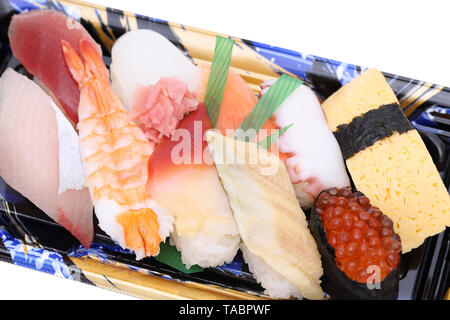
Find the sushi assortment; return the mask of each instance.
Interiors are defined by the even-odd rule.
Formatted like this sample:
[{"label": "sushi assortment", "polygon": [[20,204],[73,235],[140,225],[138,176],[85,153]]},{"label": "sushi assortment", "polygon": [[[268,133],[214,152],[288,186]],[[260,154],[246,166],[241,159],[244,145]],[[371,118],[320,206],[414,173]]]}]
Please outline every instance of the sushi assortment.
[{"label": "sushi assortment", "polygon": [[[211,267],[232,261],[238,249],[240,239],[230,206],[214,166],[210,161],[206,141],[201,141],[205,132],[212,127],[205,105],[201,104],[195,93],[200,83],[200,74],[197,67],[163,36],[150,30],[137,30],[124,34],[113,46],[111,70],[113,87],[116,93],[126,101],[132,115],[138,122],[148,138],[156,146],[148,162],[148,174],[147,190],[152,197],[166,207],[175,217],[174,231],[170,240],[181,253],[183,263],[187,266],[196,265],[203,267]],[[176,150],[183,129],[189,137],[202,143],[194,144],[187,141],[187,150],[181,150],[179,161],[172,156],[172,150]],[[133,65],[128,64],[133,54]],[[184,114],[189,112],[187,116],[183,118]]]},{"label": "sushi assortment", "polygon": [[[159,255],[162,243],[170,243],[179,251],[181,261],[188,269],[195,265],[205,268],[219,266],[232,261],[240,250],[249,269],[268,297],[286,299],[395,299],[398,293],[399,269],[401,255],[419,246],[425,238],[440,232],[450,225],[450,197],[420,137],[403,114],[392,90],[378,70],[370,69],[335,92],[322,103],[308,86],[299,82],[280,104],[270,110],[258,110],[260,101],[275,101],[286,75],[277,80],[262,83],[260,93],[253,92],[242,77],[226,65],[216,69],[206,62],[194,63],[161,34],[150,30],[129,31],[116,40],[111,51],[111,65],[109,71],[102,60],[102,50],[81,24],[54,10],[37,10],[12,16],[8,34],[13,54],[24,66],[33,80],[8,68],[0,78],[0,177],[71,233],[87,248],[92,244],[95,212],[99,227],[123,248],[130,249],[138,260]],[[235,134],[250,115],[258,116],[258,111],[266,114],[257,134],[250,139],[241,139]],[[226,79],[222,93],[215,102],[220,108],[215,119],[211,119],[208,88],[214,75]]]}]

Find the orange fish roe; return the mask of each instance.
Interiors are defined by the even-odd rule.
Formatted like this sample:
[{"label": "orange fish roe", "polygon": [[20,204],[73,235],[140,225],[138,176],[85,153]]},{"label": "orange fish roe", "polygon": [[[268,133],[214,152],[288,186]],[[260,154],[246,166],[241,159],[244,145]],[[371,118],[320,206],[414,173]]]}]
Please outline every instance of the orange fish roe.
[{"label": "orange fish roe", "polygon": [[328,243],[335,249],[335,265],[351,279],[360,283],[366,283],[369,277],[373,275],[373,270],[369,267],[378,266],[381,274],[380,282],[396,268],[400,260],[401,244],[400,237],[394,232],[392,220],[381,212],[377,207],[371,206],[369,199],[359,192],[353,192],[348,188],[331,188],[321,193],[316,202],[316,210],[321,218]]}]

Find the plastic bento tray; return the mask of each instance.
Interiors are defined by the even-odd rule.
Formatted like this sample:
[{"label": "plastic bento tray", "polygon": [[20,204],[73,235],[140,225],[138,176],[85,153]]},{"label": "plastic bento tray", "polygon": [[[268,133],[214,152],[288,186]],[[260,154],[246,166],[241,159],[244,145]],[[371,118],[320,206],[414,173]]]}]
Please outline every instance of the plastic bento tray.
[{"label": "plastic bento tray", "polygon": [[[94,244],[86,251],[70,233],[54,222],[30,202],[12,189],[0,177],[0,259],[36,270],[145,298],[156,299],[250,299],[265,298],[262,287],[254,280],[239,252],[233,262],[214,268],[208,268],[200,272],[186,274],[150,258],[136,261],[133,253],[119,248],[96,224]],[[8,41],[7,32],[10,19],[14,13],[47,8],[61,11],[82,23],[96,41],[102,44],[106,65],[110,62],[109,53],[114,41],[125,32],[139,28],[149,28],[165,36],[195,62],[202,60],[211,61],[214,47],[216,34],[186,26],[78,1],[11,0],[0,2],[0,74],[9,67],[23,73],[27,72],[12,55]],[[251,41],[232,37],[235,41],[231,65],[246,81],[255,92],[263,80],[278,78],[283,73],[302,79],[310,85],[323,100],[343,85],[359,75],[365,69],[351,64],[300,53]],[[411,79],[396,75],[383,73],[396,94],[405,113],[422,136],[447,188],[450,184],[450,89],[439,85]],[[401,257],[401,277],[398,299],[444,299],[449,286],[449,264],[450,230],[448,227],[443,233],[427,239],[423,245]]]}]

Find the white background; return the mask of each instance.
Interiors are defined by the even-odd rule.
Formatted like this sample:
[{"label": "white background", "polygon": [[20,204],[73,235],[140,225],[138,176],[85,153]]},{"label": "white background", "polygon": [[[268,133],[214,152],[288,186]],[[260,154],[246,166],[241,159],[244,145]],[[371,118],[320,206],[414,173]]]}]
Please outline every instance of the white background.
[{"label": "white background", "polygon": [[[439,84],[450,86],[450,1],[401,1],[397,0],[357,1],[331,1],[259,0],[255,1],[243,0],[205,1],[193,0],[169,1],[165,0],[155,1],[130,0],[114,1],[97,0],[92,2],[187,25],[316,55],[368,67],[375,67],[384,71]],[[130,297],[101,289],[0,262],[0,299],[124,299]]]}]

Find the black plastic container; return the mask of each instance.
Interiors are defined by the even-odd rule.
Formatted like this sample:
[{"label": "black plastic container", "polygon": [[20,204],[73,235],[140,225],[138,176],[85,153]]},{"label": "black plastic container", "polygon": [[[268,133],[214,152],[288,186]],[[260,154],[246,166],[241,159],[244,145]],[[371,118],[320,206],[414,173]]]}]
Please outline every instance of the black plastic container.
[{"label": "black plastic container", "polygon": [[[413,300],[417,299],[430,300],[443,299],[449,287],[449,266],[450,230],[448,227],[443,233],[427,239],[423,245],[402,256],[399,267],[400,277],[398,299]],[[155,276],[174,279],[180,282],[192,282],[249,293],[256,296],[263,295],[263,290],[250,274],[239,253],[234,263],[224,267],[210,268],[198,273],[186,274],[161,263],[153,258],[136,261],[133,254],[118,249],[114,242],[99,229],[95,220],[95,234],[94,243],[102,250],[103,258],[125,265],[133,269],[143,270]],[[7,231],[12,237],[21,241],[59,254],[68,266],[72,266],[72,261],[67,257],[69,253],[73,254],[79,246],[78,241],[66,230],[54,222],[26,199],[16,203],[0,201],[0,227]],[[186,43],[182,41],[173,28],[186,28],[181,25],[175,26],[167,22],[131,14],[108,8],[96,8],[106,14],[94,14],[94,7],[90,5],[85,11],[90,11],[91,15],[81,17],[81,22],[97,41],[102,43],[105,54],[104,60],[108,64],[110,60],[108,54],[111,43],[128,29],[121,23],[122,18],[133,20],[138,28],[148,28],[160,32],[190,56]],[[318,57],[310,56],[310,67],[295,74],[301,77],[324,99],[341,86],[341,82],[334,71],[338,62]],[[420,132],[447,187],[450,185],[450,149],[448,137],[436,135],[433,127],[421,126]],[[10,18],[15,12],[9,1],[1,1],[0,6],[0,74],[9,66],[26,75],[26,71],[12,55],[9,46],[7,34]],[[421,102],[417,109],[404,111],[415,121],[428,108],[438,105],[448,109],[450,105],[450,89],[444,88],[429,99]],[[419,81],[390,74],[384,74],[399,99],[406,96],[411,85],[419,85]],[[45,1],[40,7],[66,11],[71,5],[75,7],[89,6],[83,3],[67,1]],[[269,49],[266,45],[246,40],[239,39],[250,53]],[[0,259],[16,263],[12,257],[9,249],[0,240]],[[297,53],[278,48],[272,48],[273,52],[292,57],[294,62]],[[81,274],[78,280],[97,285],[83,275],[83,271],[76,268],[68,269]],[[350,65],[356,77],[362,68]],[[284,68],[280,67],[275,73],[281,74]],[[34,9],[32,2],[30,0],[30,9]],[[276,64],[268,67],[276,69]]]}]

